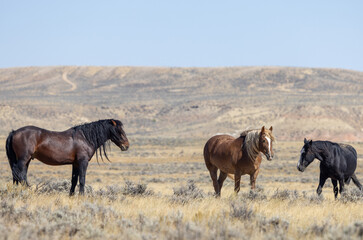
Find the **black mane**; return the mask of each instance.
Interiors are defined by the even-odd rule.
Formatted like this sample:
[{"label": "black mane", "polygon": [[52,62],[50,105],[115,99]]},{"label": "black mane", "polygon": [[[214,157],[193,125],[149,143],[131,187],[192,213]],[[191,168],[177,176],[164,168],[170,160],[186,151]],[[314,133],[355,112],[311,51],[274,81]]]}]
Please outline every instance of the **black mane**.
[{"label": "black mane", "polygon": [[94,122],[88,123],[83,124],[72,127],[74,134],[79,131],[80,131],[89,143],[94,147],[96,154],[97,162],[98,160],[98,156],[97,149],[103,161],[102,152],[108,161],[109,161],[106,151],[106,147],[110,145],[108,140],[112,137],[116,138],[120,138],[119,134],[115,132],[114,123],[118,126],[123,126],[122,122],[118,120],[110,119],[106,119],[104,120],[99,120]]}]

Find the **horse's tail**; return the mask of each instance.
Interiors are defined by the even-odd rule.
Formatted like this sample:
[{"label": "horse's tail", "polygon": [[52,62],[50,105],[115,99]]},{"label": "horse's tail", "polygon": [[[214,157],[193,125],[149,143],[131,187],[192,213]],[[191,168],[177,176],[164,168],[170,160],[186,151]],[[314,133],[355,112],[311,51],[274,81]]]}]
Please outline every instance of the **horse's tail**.
[{"label": "horse's tail", "polygon": [[12,169],[15,162],[16,164],[17,160],[16,155],[13,148],[12,142],[15,131],[11,131],[6,141],[6,152],[10,166],[11,166]]},{"label": "horse's tail", "polygon": [[363,188],[356,176],[355,173],[354,173],[351,178],[352,178],[354,184],[355,184],[362,192]]},{"label": "horse's tail", "polygon": [[210,164],[210,160],[209,151],[208,144],[209,140],[205,145],[203,150],[203,154],[205,162],[207,166]]},{"label": "horse's tail", "polygon": [[[17,164],[17,158],[15,152],[13,148],[13,143],[12,145],[13,140],[13,136],[15,133],[14,129],[13,131],[10,132],[8,137],[6,141],[6,152],[11,169],[14,177],[14,165]],[[12,179],[15,180],[15,179],[16,178]]]}]

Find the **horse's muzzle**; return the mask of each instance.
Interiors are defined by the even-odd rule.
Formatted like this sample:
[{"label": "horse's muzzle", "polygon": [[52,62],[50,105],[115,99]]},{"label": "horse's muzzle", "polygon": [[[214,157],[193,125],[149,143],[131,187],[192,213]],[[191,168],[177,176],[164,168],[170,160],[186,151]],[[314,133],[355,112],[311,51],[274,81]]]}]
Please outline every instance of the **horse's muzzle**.
[{"label": "horse's muzzle", "polygon": [[268,154],[265,154],[267,160],[270,161],[273,159],[273,155],[272,157],[271,155],[267,153]]},{"label": "horse's muzzle", "polygon": [[305,168],[305,167],[299,164],[297,166],[298,171],[303,172],[304,172]]},{"label": "horse's muzzle", "polygon": [[121,145],[121,150],[124,151],[128,150],[129,146],[127,145]]}]

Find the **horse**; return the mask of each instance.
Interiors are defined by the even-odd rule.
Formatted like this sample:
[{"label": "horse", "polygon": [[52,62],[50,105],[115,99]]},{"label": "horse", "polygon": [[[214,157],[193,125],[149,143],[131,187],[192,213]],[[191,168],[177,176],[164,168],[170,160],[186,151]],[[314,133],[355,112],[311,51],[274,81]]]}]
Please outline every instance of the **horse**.
[{"label": "horse", "polygon": [[80,186],[79,193],[84,196],[85,179],[88,163],[96,152],[97,162],[98,158],[97,149],[103,161],[101,148],[105,157],[109,161],[106,151],[106,143],[109,139],[122,150],[120,151],[126,151],[129,147],[129,142],[123,129],[123,125],[121,121],[112,119],[105,119],[72,127],[66,131],[60,132],[51,131],[34,126],[26,126],[10,132],[6,142],[6,151],[13,177],[13,184],[18,184],[19,182],[24,185],[29,186],[27,179],[27,172],[31,160],[36,159],[48,165],[61,165],[72,164],[72,172],[70,196],[74,195],[75,188],[79,179]]},{"label": "horse", "polygon": [[322,192],[322,189],[327,179],[330,178],[333,185],[333,191],[336,199],[338,195],[338,181],[339,183],[339,193],[341,194],[344,190],[344,185],[349,183],[351,179],[358,188],[362,191],[362,186],[358,180],[354,172],[355,172],[357,164],[357,152],[351,145],[336,143],[328,141],[318,141],[306,140],[306,137],[304,140],[304,145],[301,150],[300,158],[297,165],[297,169],[302,172],[306,169],[306,168],[316,157],[320,162],[320,171],[319,184],[316,191],[319,196]]},{"label": "horse", "polygon": [[[207,141],[204,147],[204,158],[206,166],[209,171],[213,184],[216,196],[220,197],[222,186],[228,174],[234,174],[235,185],[234,190],[237,195],[240,189],[240,182],[241,176],[246,174],[250,175],[250,179],[251,189],[255,189],[255,184],[259,171],[262,158],[260,152],[262,152],[270,162],[274,156],[274,152],[272,148],[272,144],[275,139],[272,133],[273,128],[267,129],[263,126],[260,130],[247,130],[241,133],[239,137],[235,138],[229,135],[218,135],[214,136]],[[217,181],[217,174],[218,168],[220,171],[219,177]]]}]

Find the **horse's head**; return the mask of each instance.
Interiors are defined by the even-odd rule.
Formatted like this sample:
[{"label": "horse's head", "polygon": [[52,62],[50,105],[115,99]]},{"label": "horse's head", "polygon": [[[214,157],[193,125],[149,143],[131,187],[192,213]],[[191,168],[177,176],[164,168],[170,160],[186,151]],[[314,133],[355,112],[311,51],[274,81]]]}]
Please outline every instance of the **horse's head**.
[{"label": "horse's head", "polygon": [[112,125],[111,130],[111,134],[110,138],[113,143],[119,147],[122,151],[126,151],[129,147],[129,142],[123,129],[123,125],[122,125],[121,121],[117,120],[110,120],[110,124]]},{"label": "horse's head", "polygon": [[308,165],[314,160],[315,156],[315,155],[312,150],[312,140],[307,141],[305,137],[304,141],[304,145],[302,149],[301,148],[301,153],[300,158],[297,165],[297,169],[302,172],[303,172]]},{"label": "horse's head", "polygon": [[259,140],[259,151],[263,153],[266,156],[267,160],[271,161],[272,160],[274,156],[274,152],[272,146],[272,144],[274,140],[274,138],[272,134],[272,129],[273,131],[272,125],[268,130],[263,126],[260,133]]}]

